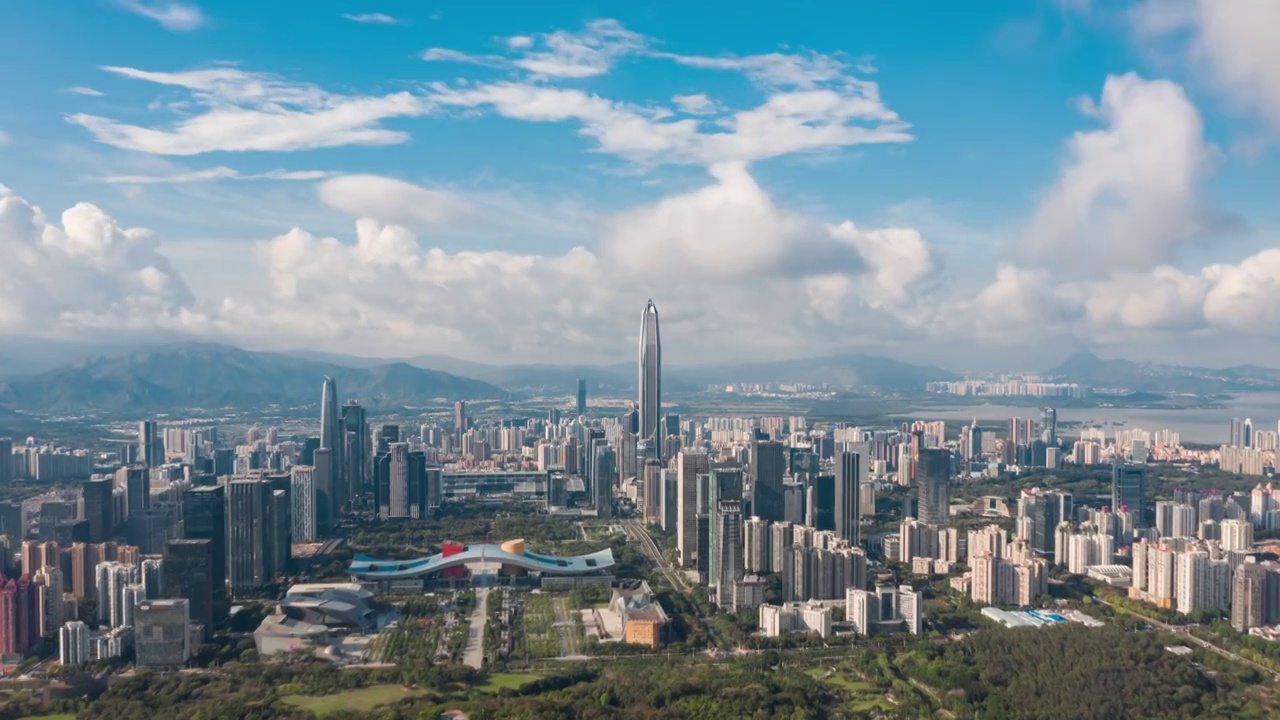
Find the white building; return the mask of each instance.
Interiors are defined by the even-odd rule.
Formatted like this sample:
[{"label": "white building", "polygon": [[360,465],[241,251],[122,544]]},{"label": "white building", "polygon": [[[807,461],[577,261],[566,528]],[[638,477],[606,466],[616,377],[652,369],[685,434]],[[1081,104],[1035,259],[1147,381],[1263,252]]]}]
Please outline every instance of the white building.
[{"label": "white building", "polygon": [[780,605],[761,605],[759,611],[759,624],[764,637],[778,637],[787,632],[816,632],[820,637],[825,638],[831,635],[832,609],[823,605],[793,602]]},{"label": "white building", "polygon": [[81,665],[90,662],[90,631],[87,625],[81,621],[71,621],[64,624],[59,630],[59,661],[61,665],[67,666]]}]

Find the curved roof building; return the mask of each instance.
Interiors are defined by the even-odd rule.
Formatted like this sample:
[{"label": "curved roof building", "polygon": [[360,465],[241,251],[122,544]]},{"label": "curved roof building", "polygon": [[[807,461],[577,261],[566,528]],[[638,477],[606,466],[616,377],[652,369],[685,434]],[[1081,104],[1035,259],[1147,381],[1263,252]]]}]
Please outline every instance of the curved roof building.
[{"label": "curved roof building", "polygon": [[610,569],[616,564],[611,548],[586,555],[563,557],[542,555],[525,550],[523,541],[516,540],[498,544],[472,544],[448,555],[441,553],[428,557],[409,560],[381,560],[360,555],[355,556],[348,570],[352,576],[365,580],[393,580],[417,578],[450,568],[481,562],[514,566],[532,572],[563,575],[588,574]]}]

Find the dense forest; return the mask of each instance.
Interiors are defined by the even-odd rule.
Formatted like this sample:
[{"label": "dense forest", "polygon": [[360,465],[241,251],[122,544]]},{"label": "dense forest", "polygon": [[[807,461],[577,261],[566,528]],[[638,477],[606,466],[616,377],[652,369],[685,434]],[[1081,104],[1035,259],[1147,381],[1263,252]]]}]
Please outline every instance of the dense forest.
[{"label": "dense forest", "polygon": [[961,718],[1055,719],[1106,720],[1117,718],[1164,720],[1176,718],[1261,718],[1274,716],[1256,704],[1261,695],[1243,692],[1245,684],[1259,682],[1256,672],[1229,664],[1217,656],[1198,651],[1194,660],[1167,651],[1172,639],[1149,632],[1126,632],[1117,627],[1086,629],[1076,626],[1056,626],[1038,629],[984,630],[950,644],[925,646],[897,658],[897,664],[906,674],[945,693],[944,705]]}]

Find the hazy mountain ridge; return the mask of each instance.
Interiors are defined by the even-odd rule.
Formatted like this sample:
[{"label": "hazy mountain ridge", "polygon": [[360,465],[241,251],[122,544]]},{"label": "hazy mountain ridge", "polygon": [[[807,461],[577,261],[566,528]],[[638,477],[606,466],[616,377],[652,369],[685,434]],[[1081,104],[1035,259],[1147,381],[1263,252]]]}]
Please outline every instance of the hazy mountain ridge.
[{"label": "hazy mountain ridge", "polygon": [[0,405],[36,412],[71,413],[91,410],[118,411],[186,407],[261,407],[268,404],[297,405],[319,403],[321,378],[326,374],[336,378],[343,397],[357,397],[370,404],[418,403],[435,399],[484,399],[504,397],[504,390],[482,381],[398,363],[356,368],[305,360],[276,353],[254,352],[212,343],[188,343],[142,350],[118,356],[97,356],[41,373],[0,382]]},{"label": "hazy mountain ridge", "polygon": [[1073,382],[1095,388],[1126,389],[1137,392],[1208,394],[1257,391],[1280,390],[1280,370],[1253,365],[1243,365],[1219,369],[1148,362],[1137,362],[1121,359],[1102,359],[1086,350],[1071,356],[1044,374],[1065,382]]}]

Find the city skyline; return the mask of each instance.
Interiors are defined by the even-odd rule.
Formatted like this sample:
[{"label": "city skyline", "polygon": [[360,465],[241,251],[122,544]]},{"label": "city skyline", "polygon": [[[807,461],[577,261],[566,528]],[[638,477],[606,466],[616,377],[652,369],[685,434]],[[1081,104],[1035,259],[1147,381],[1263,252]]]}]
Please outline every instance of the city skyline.
[{"label": "city skyline", "polygon": [[[181,24],[139,2],[101,2],[72,17],[36,7],[15,18],[15,32],[36,44],[0,48],[0,61],[34,70],[5,80],[0,90],[25,100],[0,117],[1,253],[21,264],[1,292],[0,333],[128,342],[197,337],[268,349],[351,350],[392,358],[441,349],[473,361],[618,362],[635,338],[618,320],[647,295],[663,306],[669,340],[691,362],[812,356],[868,348],[914,361],[945,356],[969,365],[991,356],[1038,364],[1069,346],[1134,357],[1236,365],[1280,350],[1271,319],[1280,215],[1266,192],[1278,175],[1273,138],[1280,123],[1280,75],[1249,29],[1274,26],[1280,9],[1269,4],[1178,2],[1179,14],[1148,1],[1031,3],[1031,8],[936,9],[925,22],[949,43],[900,30],[923,22],[904,8],[811,8],[750,31],[693,32],[705,7],[599,15],[576,3],[496,18],[469,8],[389,12],[390,22],[357,22],[316,7],[286,21],[278,11],[238,0],[207,7],[190,3]],[[359,62],[337,66],[306,40],[317,35],[370,50]],[[41,41],[52,33],[72,40],[54,57]],[[218,129],[224,117],[241,123],[236,134]]]}]

